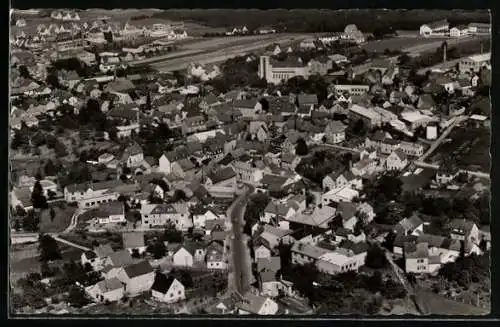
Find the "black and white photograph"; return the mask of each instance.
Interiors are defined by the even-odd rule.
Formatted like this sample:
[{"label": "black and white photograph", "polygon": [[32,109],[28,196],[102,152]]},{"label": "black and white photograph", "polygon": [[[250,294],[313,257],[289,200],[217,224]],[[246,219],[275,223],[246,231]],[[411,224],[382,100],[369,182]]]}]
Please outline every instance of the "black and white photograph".
[{"label": "black and white photograph", "polygon": [[243,318],[253,316],[355,316],[376,317],[446,315],[487,316],[491,311],[490,234],[491,44],[491,14],[490,10],[384,9],[139,9],[11,8],[9,18],[9,172],[8,313],[16,317],[148,316],[161,317],[200,315]]}]

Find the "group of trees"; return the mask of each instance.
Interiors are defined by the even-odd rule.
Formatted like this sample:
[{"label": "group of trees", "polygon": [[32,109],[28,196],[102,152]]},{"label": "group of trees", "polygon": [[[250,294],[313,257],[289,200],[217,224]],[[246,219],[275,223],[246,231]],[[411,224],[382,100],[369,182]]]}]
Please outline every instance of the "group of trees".
[{"label": "group of trees", "polygon": [[294,286],[301,295],[308,299],[310,305],[314,306],[318,312],[324,313],[377,314],[381,307],[381,296],[385,298],[401,298],[407,295],[403,287],[399,284],[389,279],[385,281],[379,272],[376,272],[372,275],[359,275],[353,271],[348,272],[335,275],[330,275],[319,272],[315,265],[311,264],[307,265],[293,265],[283,271],[284,278],[293,282]]},{"label": "group of trees", "polygon": [[351,154],[345,153],[341,154],[335,153],[328,151],[315,151],[313,155],[302,159],[298,166],[296,168],[297,173],[306,178],[320,185],[321,185],[324,177],[332,172],[332,171],[343,170],[348,167],[348,160],[343,160]]},{"label": "group of trees", "polygon": [[251,228],[254,224],[260,220],[260,218],[264,211],[270,200],[269,196],[263,193],[256,193],[251,196],[249,200],[244,214],[244,218],[245,222],[244,231],[247,235],[251,235]]},{"label": "group of trees", "polygon": [[485,281],[490,280],[490,253],[487,252],[480,256],[474,254],[470,256],[458,258],[455,262],[451,262],[443,265],[439,271],[439,275],[443,276],[447,280],[451,282],[456,281],[461,286],[467,289],[471,283],[479,283]]},{"label": "group of trees", "polygon": [[267,82],[263,79],[259,78],[258,73],[258,60],[247,61],[248,56],[239,56],[237,57],[228,59],[221,65],[221,75],[207,82],[207,84],[212,86],[218,91],[224,93],[236,87],[242,87],[246,86],[263,88],[267,86]]}]

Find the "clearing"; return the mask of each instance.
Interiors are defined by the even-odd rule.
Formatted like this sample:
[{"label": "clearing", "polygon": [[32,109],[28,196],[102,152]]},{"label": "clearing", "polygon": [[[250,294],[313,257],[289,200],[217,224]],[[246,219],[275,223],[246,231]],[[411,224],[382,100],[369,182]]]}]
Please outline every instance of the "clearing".
[{"label": "clearing", "polygon": [[[50,205],[49,209],[41,211],[40,226],[40,232],[45,233],[55,233],[64,231],[70,224],[72,217],[77,208],[70,206],[66,206]],[[55,213],[56,213],[53,221],[50,214],[51,209],[50,208],[54,209]]]}]

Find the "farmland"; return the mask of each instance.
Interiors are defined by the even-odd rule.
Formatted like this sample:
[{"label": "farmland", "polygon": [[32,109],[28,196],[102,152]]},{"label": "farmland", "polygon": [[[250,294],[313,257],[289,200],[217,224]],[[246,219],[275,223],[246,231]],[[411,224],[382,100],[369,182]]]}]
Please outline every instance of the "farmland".
[{"label": "farmland", "polygon": [[490,130],[485,127],[480,127],[463,126],[455,127],[448,136],[446,140],[442,143],[426,161],[433,164],[442,164],[446,158],[453,158],[458,167],[462,169],[473,171],[489,172],[489,168],[490,157],[489,153],[490,139]]},{"label": "farmland", "polygon": [[69,225],[72,217],[76,209],[75,207],[68,206],[64,206],[50,205],[54,209],[55,215],[53,220],[50,213],[50,209],[42,211],[40,221],[40,232],[45,233],[50,233],[61,232],[65,230]]}]

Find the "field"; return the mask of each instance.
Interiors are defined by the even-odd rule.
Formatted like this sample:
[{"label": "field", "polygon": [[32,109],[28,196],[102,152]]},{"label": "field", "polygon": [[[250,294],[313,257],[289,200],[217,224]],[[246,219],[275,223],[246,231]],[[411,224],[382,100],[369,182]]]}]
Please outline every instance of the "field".
[{"label": "field", "polygon": [[40,224],[40,232],[49,233],[62,232],[70,225],[71,219],[76,209],[75,207],[69,206],[62,208],[56,205],[52,205],[51,208],[53,208],[56,214],[52,221],[50,214],[50,209],[42,211],[41,215]]},{"label": "field", "polygon": [[436,149],[428,158],[426,162],[434,164],[442,164],[445,158],[453,158],[459,168],[472,171],[489,172],[490,168],[490,157],[489,153],[490,141],[490,129],[485,127],[477,128],[469,127],[455,127],[444,141]]},{"label": "field", "polygon": [[488,314],[488,310],[482,308],[467,304],[451,300],[429,291],[418,291],[418,296],[430,311],[429,314],[452,315],[484,315]]}]

